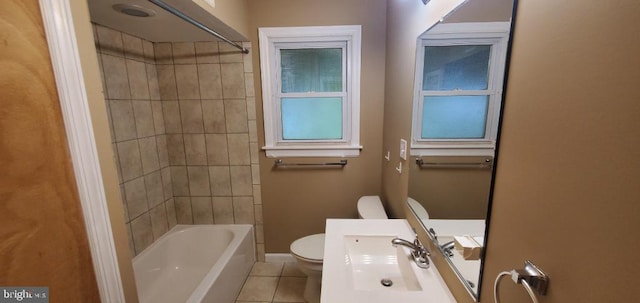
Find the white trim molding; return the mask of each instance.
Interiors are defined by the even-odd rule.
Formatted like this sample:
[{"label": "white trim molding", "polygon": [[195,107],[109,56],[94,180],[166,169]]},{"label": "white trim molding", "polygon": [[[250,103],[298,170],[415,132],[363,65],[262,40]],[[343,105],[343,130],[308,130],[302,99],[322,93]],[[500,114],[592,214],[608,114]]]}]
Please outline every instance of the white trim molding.
[{"label": "white trim molding", "polygon": [[296,262],[296,261],[295,257],[291,254],[287,253],[267,253],[265,256],[265,262],[270,263],[277,263],[281,262],[283,263],[292,262]]},{"label": "white trim molding", "polygon": [[86,91],[71,11],[70,0],[53,1],[49,0],[39,0],[40,5],[62,111],[72,161],[83,214],[97,282],[102,302],[125,302],[124,294],[107,206],[106,198],[93,130]]},{"label": "white trim molding", "polygon": [[[360,144],[360,88],[361,50],[361,25],[350,25],[348,26],[275,27],[259,28],[259,41],[265,138],[265,145],[261,148],[266,151],[267,157],[355,157],[359,155],[362,148]],[[282,138],[281,112],[279,106],[280,95],[279,90],[279,50],[282,45],[295,48],[308,47],[317,48],[339,47],[343,49],[343,62],[344,66],[343,91],[334,93],[343,97],[343,120],[342,138],[333,140],[286,140]],[[308,93],[313,96],[319,93]]]}]

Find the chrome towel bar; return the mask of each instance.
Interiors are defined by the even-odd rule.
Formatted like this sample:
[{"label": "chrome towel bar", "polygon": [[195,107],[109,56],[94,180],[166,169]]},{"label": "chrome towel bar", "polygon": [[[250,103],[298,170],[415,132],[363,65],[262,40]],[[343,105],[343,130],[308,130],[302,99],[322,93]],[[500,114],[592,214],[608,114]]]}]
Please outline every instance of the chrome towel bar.
[{"label": "chrome towel bar", "polygon": [[347,164],[347,160],[341,160],[338,162],[313,163],[284,163],[282,159],[278,159],[276,160],[275,161],[275,166],[278,167],[300,167],[321,166],[338,166],[343,167]]},{"label": "chrome towel bar", "polygon": [[421,168],[431,167],[436,168],[488,168],[492,167],[492,158],[487,158],[482,162],[471,162],[467,163],[463,162],[426,162],[420,158],[416,158],[416,164]]}]

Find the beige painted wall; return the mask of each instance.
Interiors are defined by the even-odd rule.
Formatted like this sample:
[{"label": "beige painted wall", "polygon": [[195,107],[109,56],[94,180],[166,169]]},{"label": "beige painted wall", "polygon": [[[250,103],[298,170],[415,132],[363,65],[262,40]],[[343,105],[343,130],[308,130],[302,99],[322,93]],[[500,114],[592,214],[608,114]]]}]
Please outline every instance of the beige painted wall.
[{"label": "beige painted wall", "polygon": [[[412,157],[412,161],[409,162],[409,185],[408,196],[421,203],[428,212],[430,218],[439,219],[486,219],[488,202],[492,175],[492,170],[488,168],[464,167],[420,167],[415,161],[416,157]],[[486,157],[421,157],[425,162],[434,163],[483,163]]]},{"label": "beige painted wall", "polygon": [[[503,130],[500,147],[484,280],[482,302],[492,302],[492,282],[499,271],[522,266],[524,260],[531,259],[551,276],[549,294],[540,302],[637,302],[637,274],[640,269],[638,254],[640,247],[640,186],[640,152],[640,93],[637,87],[640,82],[640,37],[637,33],[640,23],[640,2],[633,0],[608,1],[586,0],[582,1],[520,0],[516,24],[511,71],[504,110]],[[509,295],[500,297],[505,302],[525,302],[526,296]],[[525,292],[517,289],[518,295]]]},{"label": "beige painted wall", "polygon": [[[337,25],[362,25],[361,127],[361,143],[364,147],[359,157],[348,159],[349,163],[342,169],[273,170],[274,158],[266,158],[264,153],[260,152],[260,167],[263,205],[266,252],[277,253],[288,252],[290,243],[299,237],[324,231],[326,218],[357,218],[356,202],[359,197],[365,195],[380,195],[380,165],[382,157],[382,128],[384,93],[385,28],[386,0],[355,0],[351,1],[333,0],[325,1],[275,0],[269,1],[249,0],[250,39],[253,45],[258,45],[257,34],[257,27]],[[256,91],[256,103],[258,114],[258,130],[260,147],[264,145],[264,135],[262,115],[262,100],[258,49],[254,47],[253,56]],[[289,162],[304,161],[323,161],[336,159],[306,159],[286,158]]]}]

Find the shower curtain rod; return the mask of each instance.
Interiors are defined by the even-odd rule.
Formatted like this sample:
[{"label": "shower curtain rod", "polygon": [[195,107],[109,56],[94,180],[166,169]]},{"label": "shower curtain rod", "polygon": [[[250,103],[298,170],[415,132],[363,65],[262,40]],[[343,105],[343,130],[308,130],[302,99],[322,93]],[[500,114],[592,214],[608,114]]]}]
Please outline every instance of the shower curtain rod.
[{"label": "shower curtain rod", "polygon": [[174,15],[193,25],[210,34],[239,49],[245,54],[249,54],[249,50],[245,48],[241,45],[237,43],[232,41],[213,30],[203,24],[188,16],[183,13],[160,0],[148,0],[161,8]]}]

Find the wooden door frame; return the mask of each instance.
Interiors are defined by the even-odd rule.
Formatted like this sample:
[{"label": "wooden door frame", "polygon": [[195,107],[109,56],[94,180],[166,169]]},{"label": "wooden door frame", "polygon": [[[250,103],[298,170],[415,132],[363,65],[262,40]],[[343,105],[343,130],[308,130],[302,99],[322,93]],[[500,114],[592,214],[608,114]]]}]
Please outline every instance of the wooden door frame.
[{"label": "wooden door frame", "polygon": [[84,81],[78,47],[71,10],[70,0],[39,0],[57,88],[74,171],[89,243],[100,296],[102,302],[125,302],[124,292],[118,263],[102,176],[94,134],[87,93]]}]

